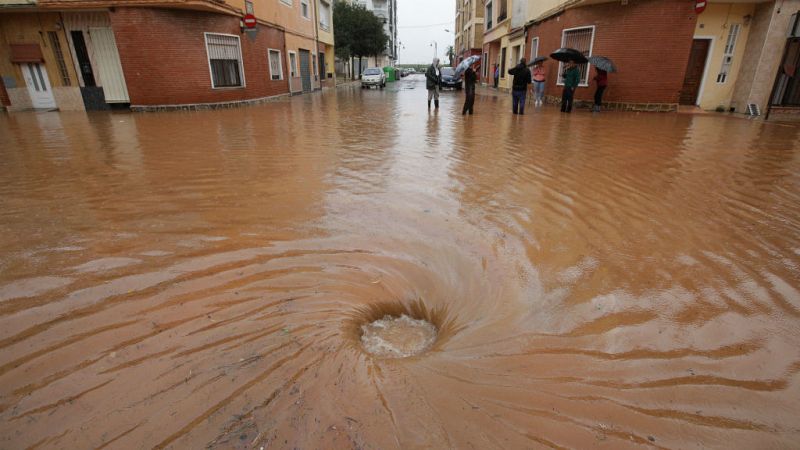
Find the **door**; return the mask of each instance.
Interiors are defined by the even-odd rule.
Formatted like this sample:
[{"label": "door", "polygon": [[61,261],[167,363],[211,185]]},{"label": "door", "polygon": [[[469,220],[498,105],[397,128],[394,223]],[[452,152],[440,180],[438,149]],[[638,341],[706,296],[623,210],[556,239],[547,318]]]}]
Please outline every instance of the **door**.
[{"label": "door", "polygon": [[23,74],[32,103],[33,107],[39,109],[48,109],[55,108],[56,104],[54,98],[47,74],[42,64],[38,63],[25,63],[21,65]]},{"label": "door", "polygon": [[113,32],[110,28],[90,28],[89,32],[94,50],[94,54],[97,67],[106,102],[111,103],[129,103],[129,97],[123,73]]},{"label": "door", "polygon": [[299,49],[300,65],[300,73],[302,84],[302,88],[303,92],[309,92],[312,90],[311,81],[311,71],[310,52],[307,50]]},{"label": "door", "polygon": [[787,42],[784,56],[773,92],[771,104],[778,106],[790,106],[795,107],[800,106],[800,38],[790,38]]},{"label": "door", "polygon": [[693,41],[688,64],[682,89],[680,93],[679,102],[682,105],[696,105],[704,74],[710,43],[710,39],[694,39]]}]

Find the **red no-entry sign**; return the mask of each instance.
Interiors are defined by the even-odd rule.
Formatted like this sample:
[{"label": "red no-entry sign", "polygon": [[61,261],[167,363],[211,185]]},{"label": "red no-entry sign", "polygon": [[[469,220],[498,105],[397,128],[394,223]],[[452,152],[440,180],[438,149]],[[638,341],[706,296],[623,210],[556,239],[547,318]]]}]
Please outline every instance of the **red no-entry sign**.
[{"label": "red no-entry sign", "polygon": [[252,14],[249,14],[245,15],[243,20],[244,24],[247,28],[255,28],[257,23],[257,21],[254,15]]},{"label": "red no-entry sign", "polygon": [[695,8],[695,12],[698,14],[702,13],[705,9],[707,4],[706,0],[697,0],[696,3]]}]

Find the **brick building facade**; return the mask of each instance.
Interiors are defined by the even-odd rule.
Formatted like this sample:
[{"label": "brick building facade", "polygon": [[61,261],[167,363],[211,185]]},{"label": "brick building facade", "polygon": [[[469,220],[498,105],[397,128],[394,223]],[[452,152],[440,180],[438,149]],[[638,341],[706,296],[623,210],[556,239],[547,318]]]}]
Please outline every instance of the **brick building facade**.
[{"label": "brick building facade", "polygon": [[[565,10],[540,22],[531,23],[527,26],[526,48],[530,49],[526,56],[547,55],[568,41],[570,33],[584,33],[591,55],[601,55],[611,58],[622,70],[609,76],[609,85],[603,98],[610,106],[630,109],[673,110],[677,107],[691,48],[692,38],[697,20],[693,3],[679,0],[643,0],[622,5],[615,3],[592,4]],[[560,99],[562,87],[558,80],[559,63],[551,59],[544,64],[547,71],[546,94],[552,100]],[[593,99],[594,86],[591,80],[595,70],[591,70],[575,94],[576,101],[589,101]]]},{"label": "brick building facade", "polygon": [[[198,11],[145,8],[119,8],[110,15],[133,109],[160,105],[208,104],[259,99],[289,93],[287,65],[281,63],[280,74],[271,73],[267,56],[270,49],[278,51],[283,61],[285,53],[285,36],[282,30],[259,23],[256,33],[241,33],[239,17]],[[206,42],[206,32],[236,37],[240,44],[243,74],[243,86],[215,88],[212,84]]]}]

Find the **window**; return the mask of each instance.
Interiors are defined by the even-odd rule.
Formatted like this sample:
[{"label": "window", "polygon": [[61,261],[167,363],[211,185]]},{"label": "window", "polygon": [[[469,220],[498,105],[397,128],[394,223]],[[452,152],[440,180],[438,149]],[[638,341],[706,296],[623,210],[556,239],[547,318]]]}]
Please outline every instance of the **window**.
[{"label": "window", "polygon": [[271,80],[282,80],[283,78],[281,58],[281,52],[273,49],[269,49],[268,54],[270,73]]},{"label": "window", "polygon": [[304,18],[308,19],[310,18],[309,11],[309,4],[308,0],[301,0],[301,13]]},{"label": "window", "polygon": [[483,59],[482,63],[483,69],[483,75],[484,79],[488,79],[488,74],[489,68],[488,59],[489,55],[488,52],[484,52],[483,55]]},{"label": "window", "polygon": [[324,30],[329,30],[331,21],[331,6],[329,2],[324,0],[319,0],[318,6],[319,19],[319,23],[320,27]]},{"label": "window", "polygon": [[491,0],[486,3],[485,10],[486,30],[487,30],[491,29],[493,25],[492,20],[493,16],[492,7],[492,2]]},{"label": "window", "polygon": [[507,18],[507,0],[499,0],[499,9],[497,21],[498,23],[501,22]]},{"label": "window", "polygon": [[507,48],[503,47],[501,51],[501,58],[500,65],[501,63],[500,72],[500,78],[505,78],[506,66],[506,60]]},{"label": "window", "polygon": [[537,56],[538,58],[539,39],[538,37],[534,37],[531,41],[531,45],[530,60],[529,62],[532,62]]},{"label": "window", "polygon": [[717,77],[717,83],[725,83],[731,67],[734,54],[736,41],[739,33],[740,28],[740,24],[731,24],[729,30],[728,36],[724,50],[722,65],[719,73]]},{"label": "window", "polygon": [[208,56],[213,88],[234,87],[244,87],[244,81],[242,59],[239,39],[237,36],[211,33],[205,33],[207,54]]},{"label": "window", "polygon": [[254,10],[253,3],[251,0],[245,0],[245,10],[246,14],[254,14]]},{"label": "window", "polygon": [[59,38],[57,32],[53,31],[48,31],[48,36],[50,41],[51,47],[55,56],[61,77],[63,86],[70,86],[71,83],[65,62]]},{"label": "window", "polygon": [[290,62],[290,73],[291,77],[296,77],[297,75],[297,62],[296,53],[294,52],[289,52]]},{"label": "window", "polygon": [[293,2],[292,0],[280,0],[280,2],[286,5],[292,6]]},{"label": "window", "polygon": [[[595,30],[593,25],[588,27],[583,27],[563,30],[561,47],[569,47],[580,51],[587,57],[591,55]],[[588,86],[588,76],[589,74],[588,63],[577,65],[581,75],[579,85],[584,86]],[[564,68],[563,63],[559,63],[557,85],[563,85],[563,74]]]}]

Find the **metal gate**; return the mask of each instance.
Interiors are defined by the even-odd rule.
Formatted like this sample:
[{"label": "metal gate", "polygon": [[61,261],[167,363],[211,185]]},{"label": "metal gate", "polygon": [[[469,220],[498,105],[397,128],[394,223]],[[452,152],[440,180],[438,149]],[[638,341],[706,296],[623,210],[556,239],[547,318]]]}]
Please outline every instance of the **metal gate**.
[{"label": "metal gate", "polygon": [[300,65],[300,73],[302,84],[302,88],[303,92],[311,92],[312,88],[311,81],[311,73],[310,52],[307,50],[299,49]]}]

